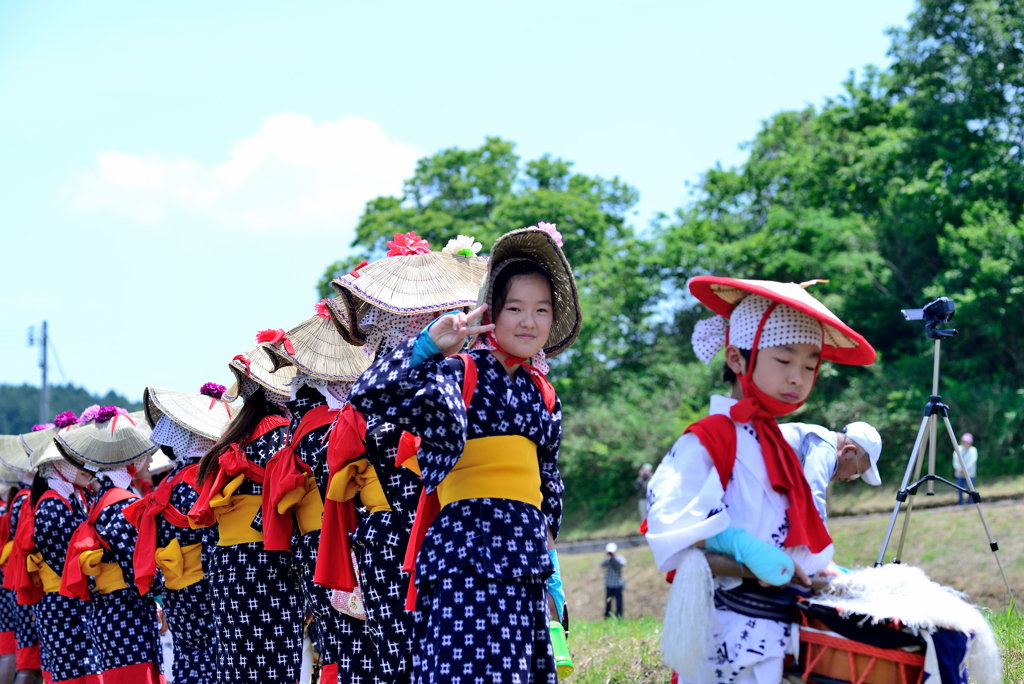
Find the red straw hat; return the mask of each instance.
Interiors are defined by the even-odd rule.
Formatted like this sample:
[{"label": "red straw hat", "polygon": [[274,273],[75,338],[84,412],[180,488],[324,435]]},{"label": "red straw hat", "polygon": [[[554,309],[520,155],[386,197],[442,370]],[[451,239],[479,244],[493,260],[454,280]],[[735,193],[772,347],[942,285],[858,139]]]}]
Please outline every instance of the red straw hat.
[{"label": "red straw hat", "polygon": [[809,294],[805,288],[813,284],[826,281],[810,281],[800,284],[761,280],[752,280],[713,276],[697,276],[688,281],[690,293],[718,315],[729,318],[736,305],[749,295],[754,294],[779,303],[811,316],[822,324],[824,335],[824,347],[821,359],[847,365],[870,365],[876,360],[876,352],[864,337],[845,324],[819,301]]}]

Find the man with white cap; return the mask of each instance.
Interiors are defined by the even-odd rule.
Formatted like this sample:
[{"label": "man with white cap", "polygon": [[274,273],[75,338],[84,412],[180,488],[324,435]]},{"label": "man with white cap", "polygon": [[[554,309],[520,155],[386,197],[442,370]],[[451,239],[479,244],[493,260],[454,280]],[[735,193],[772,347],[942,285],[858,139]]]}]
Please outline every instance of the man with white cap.
[{"label": "man with white cap", "polygon": [[627,563],[625,557],[617,553],[618,549],[616,542],[609,542],[605,547],[606,555],[601,564],[606,570],[605,584],[606,584],[605,618],[611,617],[611,605],[614,597],[616,604],[616,616],[621,619],[623,615],[623,591],[625,587],[625,581],[620,571]]},{"label": "man with white cap", "polygon": [[877,486],[881,484],[877,464],[882,448],[881,438],[877,430],[867,423],[858,421],[848,424],[842,431],[834,432],[818,425],[802,423],[779,424],[783,436],[796,453],[802,465],[812,493],[815,506],[823,521],[827,523],[826,495],[829,484],[834,481],[852,481],[859,478],[870,485]]}]

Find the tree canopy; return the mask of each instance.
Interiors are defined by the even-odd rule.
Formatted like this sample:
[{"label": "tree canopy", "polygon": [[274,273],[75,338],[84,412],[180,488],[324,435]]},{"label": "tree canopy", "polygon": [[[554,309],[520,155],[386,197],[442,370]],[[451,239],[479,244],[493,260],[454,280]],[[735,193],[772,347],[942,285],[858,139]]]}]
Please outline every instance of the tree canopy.
[{"label": "tree canopy", "polygon": [[592,520],[629,498],[637,465],[657,461],[687,424],[705,412],[709,393],[717,389],[721,364],[706,367],[695,359],[688,342],[694,321],[709,314],[686,293],[686,280],[699,273],[790,281],[829,279],[811,291],[873,343],[880,360],[867,370],[824,366],[811,399],[792,419],[837,427],[862,419],[880,428],[886,446],[880,468],[888,480],[904,468],[930,385],[931,345],[920,324],[904,322],[899,309],[917,308],[941,294],[953,298],[958,308],[953,323],[962,333],[943,347],[943,395],[954,410],[953,426],[979,435],[981,476],[1024,471],[1020,425],[1024,410],[1024,6],[1020,2],[921,0],[905,29],[891,30],[891,67],[850,74],[837,95],[817,107],[781,112],[762,123],[743,166],[707,170],[690,203],[641,232],[627,223],[626,215],[639,196],[626,181],[574,174],[572,162],[550,156],[522,163],[511,142],[491,137],[474,150],[448,149],[420,160],[401,197],[380,197],[368,203],[357,227],[352,258],[329,266],[318,288],[329,295],[329,281],[363,259],[381,256],[392,233],[414,231],[438,247],[459,233],[473,235],[488,247],[503,232],[542,221],[557,223],[578,279],[584,310],[584,330],[576,346],[552,367],[565,410],[562,467],[569,511],[581,521]]}]

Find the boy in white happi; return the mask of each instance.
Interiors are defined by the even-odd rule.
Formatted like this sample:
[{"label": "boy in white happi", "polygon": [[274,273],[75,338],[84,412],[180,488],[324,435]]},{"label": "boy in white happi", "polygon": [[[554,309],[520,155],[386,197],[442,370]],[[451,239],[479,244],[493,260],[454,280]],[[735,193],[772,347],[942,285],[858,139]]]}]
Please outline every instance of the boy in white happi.
[{"label": "boy in white happi", "polygon": [[[666,660],[688,684],[749,682],[780,683],[793,628],[771,605],[780,597],[763,587],[783,587],[791,582],[809,586],[809,577],[824,569],[832,559],[833,547],[795,453],[783,437],[775,420],[799,408],[810,394],[822,360],[857,365],[872,364],[876,354],[869,344],[797,284],[702,276],[688,282],[691,293],[720,316],[698,323],[692,339],[697,356],[707,364],[724,346],[727,381],[732,383],[731,397],[712,395],[709,416],[690,426],[658,466],[648,490],[647,539],[660,571],[680,571],[670,596],[662,642]],[[752,571],[759,581],[711,576],[706,562],[695,546],[732,557]]]}]

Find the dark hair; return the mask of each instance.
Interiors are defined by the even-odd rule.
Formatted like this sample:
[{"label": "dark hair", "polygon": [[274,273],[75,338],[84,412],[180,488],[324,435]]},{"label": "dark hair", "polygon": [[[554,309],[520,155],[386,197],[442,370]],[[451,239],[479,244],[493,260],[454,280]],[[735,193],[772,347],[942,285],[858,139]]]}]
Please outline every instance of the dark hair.
[{"label": "dark hair", "polygon": [[[725,362],[723,369],[722,378],[724,383],[731,385],[735,383],[738,379],[734,371]],[[751,350],[739,349],[742,357],[744,358],[748,365],[748,373],[751,369],[749,367],[751,355]]]},{"label": "dark hair", "polygon": [[168,445],[161,445],[159,450],[166,456],[171,460],[175,460],[175,456],[172,447]]},{"label": "dark hair", "polygon": [[550,275],[539,263],[529,260],[511,262],[498,273],[493,285],[492,300],[491,321],[494,322],[504,306],[514,278],[528,276],[540,276],[546,281],[552,294],[552,302],[553,310],[557,305],[555,298],[555,289]]},{"label": "dark hair", "polygon": [[220,455],[233,443],[244,443],[262,419],[270,415],[277,415],[278,411],[266,398],[265,391],[261,388],[245,399],[244,403],[237,416],[233,419],[224,435],[202,456],[199,462],[196,481],[197,485],[202,485],[205,480],[215,472]]},{"label": "dark hair", "polygon": [[37,472],[34,477],[30,490],[31,504],[34,508],[37,505],[39,500],[45,492],[50,488],[46,477],[44,477],[41,473]]}]

